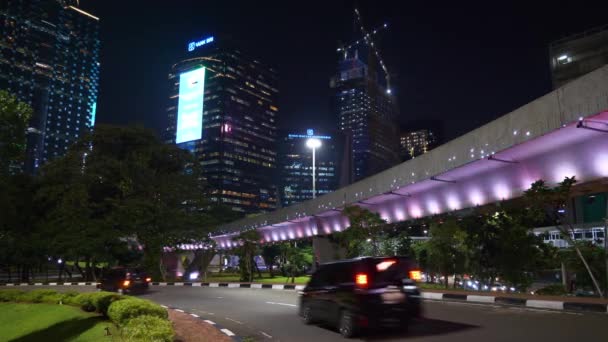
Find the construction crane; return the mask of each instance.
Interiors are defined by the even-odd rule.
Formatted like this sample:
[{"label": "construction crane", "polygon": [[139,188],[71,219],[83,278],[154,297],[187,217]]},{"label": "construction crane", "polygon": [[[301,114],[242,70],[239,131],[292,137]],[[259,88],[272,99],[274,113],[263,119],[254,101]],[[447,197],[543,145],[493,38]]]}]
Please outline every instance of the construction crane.
[{"label": "construction crane", "polygon": [[354,10],[356,23],[359,25],[359,28],[363,35],[363,37],[355,41],[348,45],[338,48],[336,52],[344,52],[346,57],[347,51],[357,46],[362,43],[365,43],[375,55],[384,73],[386,84],[386,90],[387,94],[391,94],[390,79],[390,75],[382,58],[372,39],[376,35],[382,31],[388,28],[387,22],[382,25],[377,27],[370,32],[368,32],[365,28],[359,11],[356,7]]}]

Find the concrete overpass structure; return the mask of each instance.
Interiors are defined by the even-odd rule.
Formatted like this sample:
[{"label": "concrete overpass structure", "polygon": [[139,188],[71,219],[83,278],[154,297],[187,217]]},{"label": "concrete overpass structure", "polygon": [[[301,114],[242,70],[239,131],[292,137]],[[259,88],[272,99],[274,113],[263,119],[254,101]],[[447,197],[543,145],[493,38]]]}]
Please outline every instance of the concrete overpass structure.
[{"label": "concrete overpass structure", "polygon": [[378,213],[389,222],[403,221],[491,203],[520,196],[535,180],[542,179],[550,183],[556,183],[568,176],[576,176],[580,183],[596,184],[608,180],[608,69],[607,65],[538,99],[423,155],[332,193],[303,203],[262,215],[233,222],[220,227],[221,233],[212,237],[221,249],[236,247],[235,237],[243,230],[258,229],[265,242],[287,240],[324,235],[343,230],[350,225],[339,209],[347,205],[360,205]]}]

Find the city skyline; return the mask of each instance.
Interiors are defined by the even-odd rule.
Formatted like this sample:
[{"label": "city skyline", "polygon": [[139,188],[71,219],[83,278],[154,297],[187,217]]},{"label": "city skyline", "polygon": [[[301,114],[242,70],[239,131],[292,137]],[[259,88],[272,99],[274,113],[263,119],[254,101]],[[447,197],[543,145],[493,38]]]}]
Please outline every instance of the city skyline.
[{"label": "city skyline", "polygon": [[[296,16],[292,16],[288,5],[280,4],[258,8],[254,4],[238,3],[239,12],[233,5],[214,3],[203,5],[188,1],[179,1],[171,6],[146,6],[146,16],[139,16],[141,4],[136,1],[121,5],[121,11],[116,11],[113,2],[80,1],[82,8],[102,17],[101,36],[102,42],[100,103],[98,109],[98,123],[139,123],[159,131],[164,127],[162,94],[166,92],[165,72],[175,58],[172,51],[183,49],[188,42],[219,32],[225,32],[245,42],[254,56],[276,66],[281,76],[279,106],[285,114],[279,125],[280,129],[313,126],[330,128],[334,121],[329,104],[331,93],[327,80],[336,70],[338,41],[348,42],[352,37],[353,1],[328,4],[311,3]],[[359,6],[366,25],[372,27],[387,20],[390,28],[378,38],[387,65],[395,74],[395,95],[399,101],[402,123],[424,118],[441,119],[448,128],[444,134],[447,141],[551,91],[548,50],[548,44],[552,41],[603,23],[601,15],[593,13],[578,16],[565,9],[504,6],[500,11],[468,5],[437,13],[422,5],[379,4],[374,6],[364,3]],[[117,86],[113,79],[124,80]]]}]

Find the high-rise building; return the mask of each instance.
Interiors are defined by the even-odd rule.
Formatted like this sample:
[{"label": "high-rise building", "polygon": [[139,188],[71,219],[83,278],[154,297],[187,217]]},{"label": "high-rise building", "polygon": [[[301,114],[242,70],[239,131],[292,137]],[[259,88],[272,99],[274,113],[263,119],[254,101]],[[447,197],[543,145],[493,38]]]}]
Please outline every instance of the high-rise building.
[{"label": "high-rise building", "polygon": [[[339,129],[350,135],[352,140],[353,165],[354,181],[359,180],[384,170],[399,163],[398,133],[397,122],[398,110],[396,99],[378,74],[377,66],[378,62],[375,56],[371,52],[359,54],[359,50],[364,51],[369,49],[359,48],[353,52],[345,51],[339,60],[338,74],[332,78],[330,85],[335,91],[333,106],[338,118]],[[362,58],[365,54],[368,58]]]},{"label": "high-rise building", "polygon": [[555,89],[608,63],[608,26],[604,26],[596,28],[558,40],[550,44],[550,61],[552,76],[553,88]]},{"label": "high-rise building", "polygon": [[315,150],[316,188],[316,197],[335,191],[340,187],[341,167],[344,154],[344,141],[339,134],[328,135],[315,133],[314,129],[307,129],[306,132],[288,133],[287,132],[280,134],[278,173],[279,187],[279,194],[281,205],[285,207],[308,200],[313,198],[312,177],[312,151],[306,144],[307,140],[311,138],[319,139],[322,145]]},{"label": "high-rise building", "polygon": [[0,2],[0,89],[5,89],[17,96],[20,100],[31,105],[34,111],[27,133],[27,151],[24,169],[28,172],[35,172],[40,165],[55,157],[63,155],[71,144],[94,125],[98,90],[100,41],[98,37],[99,27],[99,19],[77,7],[77,1],[47,0],[8,0]]},{"label": "high-rise building", "polygon": [[276,122],[279,109],[277,105],[278,89],[278,76],[275,70],[241,52],[230,42],[217,37],[209,36],[184,45],[184,58],[172,66],[169,76],[170,97],[167,110],[168,124],[165,134],[165,140],[193,152],[200,163],[211,190],[213,201],[230,206],[233,210],[248,213],[264,212],[274,210],[277,206],[277,193],[275,180],[277,131]]},{"label": "high-rise building", "polygon": [[437,138],[434,132],[429,129],[419,129],[417,130],[400,132],[400,154],[403,161],[411,159],[419,155],[426,153],[437,145]]}]

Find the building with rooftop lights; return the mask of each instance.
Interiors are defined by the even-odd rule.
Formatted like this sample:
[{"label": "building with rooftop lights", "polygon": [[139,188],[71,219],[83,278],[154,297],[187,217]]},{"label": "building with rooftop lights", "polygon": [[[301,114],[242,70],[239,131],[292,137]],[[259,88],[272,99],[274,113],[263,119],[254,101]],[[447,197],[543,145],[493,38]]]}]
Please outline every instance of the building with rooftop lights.
[{"label": "building with rooftop lights", "polygon": [[271,211],[277,207],[277,191],[274,177],[277,160],[277,131],[276,122],[279,110],[277,103],[278,93],[278,76],[276,70],[245,54],[228,41],[212,35],[183,44],[183,58],[172,66],[169,75],[169,103],[167,108],[168,124],[164,133],[164,139],[194,153],[203,169],[203,173],[211,189],[211,200],[247,214]]}]

